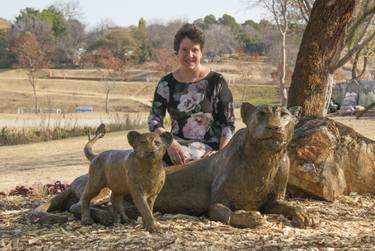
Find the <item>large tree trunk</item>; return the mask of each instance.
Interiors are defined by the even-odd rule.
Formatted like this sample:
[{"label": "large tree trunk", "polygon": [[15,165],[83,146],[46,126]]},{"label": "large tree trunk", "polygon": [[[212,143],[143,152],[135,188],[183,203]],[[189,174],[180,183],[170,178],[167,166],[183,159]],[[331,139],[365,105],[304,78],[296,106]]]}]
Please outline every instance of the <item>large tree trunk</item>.
[{"label": "large tree trunk", "polygon": [[330,70],[330,66],[337,50],[340,45],[340,41],[344,33],[346,25],[350,22],[355,5],[356,0],[316,0],[312,9],[309,21],[303,36],[294,71],[291,84],[289,91],[288,107],[297,105],[302,106],[304,115],[324,116],[325,112],[326,95],[330,93],[328,89]]}]

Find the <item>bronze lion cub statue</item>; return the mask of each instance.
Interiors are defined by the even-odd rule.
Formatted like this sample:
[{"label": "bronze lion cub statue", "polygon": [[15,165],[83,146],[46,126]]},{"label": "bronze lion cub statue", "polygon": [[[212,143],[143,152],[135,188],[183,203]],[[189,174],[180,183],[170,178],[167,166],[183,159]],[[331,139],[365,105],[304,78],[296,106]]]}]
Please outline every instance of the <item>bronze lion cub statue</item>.
[{"label": "bronze lion cub statue", "polygon": [[158,230],[153,215],[153,209],[155,200],[163,186],[165,179],[165,171],[162,165],[162,160],[167,148],[172,141],[172,135],[166,132],[159,135],[155,133],[145,133],[141,134],[135,131],[130,131],[127,136],[129,144],[133,147],[133,151],[129,150],[109,150],[96,155],[92,153],[91,147],[95,140],[91,140],[85,147],[85,154],[91,161],[89,170],[87,183],[82,195],[81,218],[82,224],[91,224],[94,222],[90,213],[90,202],[104,187],[108,187],[112,192],[111,199],[113,210],[116,214],[117,220],[121,220],[122,223],[131,221],[126,214],[124,207],[124,197],[130,194],[133,202],[142,216],[143,222],[147,230],[151,232]]}]

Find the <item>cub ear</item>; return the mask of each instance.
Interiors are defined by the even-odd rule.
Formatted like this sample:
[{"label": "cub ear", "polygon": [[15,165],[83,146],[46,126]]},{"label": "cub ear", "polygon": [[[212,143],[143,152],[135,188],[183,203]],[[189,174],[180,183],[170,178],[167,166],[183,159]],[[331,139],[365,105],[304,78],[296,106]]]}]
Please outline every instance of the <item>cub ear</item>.
[{"label": "cub ear", "polygon": [[297,120],[299,120],[302,114],[302,107],[300,106],[292,106],[294,107],[289,107],[288,109],[291,113],[292,115],[296,117]]},{"label": "cub ear", "polygon": [[134,146],[134,145],[137,140],[141,135],[141,134],[135,131],[131,131],[127,134],[127,138],[129,143],[133,148]]},{"label": "cub ear", "polygon": [[160,134],[160,136],[162,140],[166,146],[167,147],[169,147],[172,142],[173,138],[172,134],[169,132],[162,132],[164,133]]},{"label": "cub ear", "polygon": [[247,102],[245,102],[241,104],[241,109],[240,107],[241,115],[241,116],[243,123],[247,124],[247,121],[250,114],[254,111],[256,107],[253,105]]}]

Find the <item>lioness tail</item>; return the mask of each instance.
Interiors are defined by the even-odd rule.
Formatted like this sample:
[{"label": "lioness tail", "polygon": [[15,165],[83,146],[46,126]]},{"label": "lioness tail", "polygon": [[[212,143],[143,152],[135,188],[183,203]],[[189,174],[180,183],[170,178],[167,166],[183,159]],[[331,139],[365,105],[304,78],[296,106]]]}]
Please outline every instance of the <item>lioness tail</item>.
[{"label": "lioness tail", "polygon": [[85,155],[88,160],[90,161],[96,157],[96,154],[93,153],[92,148],[96,141],[104,136],[106,131],[105,130],[105,126],[102,122],[102,124],[100,124],[95,133],[95,135],[92,139],[91,136],[91,132],[89,132],[88,139],[89,137],[89,142],[85,145],[84,150]]}]

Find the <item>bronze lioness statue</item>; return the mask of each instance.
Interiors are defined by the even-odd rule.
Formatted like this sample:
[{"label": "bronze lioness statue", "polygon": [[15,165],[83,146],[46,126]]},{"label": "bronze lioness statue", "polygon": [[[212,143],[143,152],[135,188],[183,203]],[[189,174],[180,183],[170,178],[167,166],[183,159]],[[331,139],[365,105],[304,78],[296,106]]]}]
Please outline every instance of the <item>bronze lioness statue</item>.
[{"label": "bronze lioness statue", "polygon": [[[241,107],[241,116],[246,127],[237,131],[226,147],[210,157],[189,163],[182,168],[177,168],[167,173],[165,184],[155,203],[154,210],[164,213],[182,213],[196,215],[207,214],[211,219],[238,227],[254,227],[265,221],[259,212],[281,214],[292,220],[293,225],[300,227],[305,227],[313,224],[312,220],[303,209],[289,205],[284,199],[287,185],[289,169],[289,159],[287,155],[287,146],[292,138],[294,127],[297,122],[300,111],[299,106],[288,109],[284,107],[267,105],[254,106],[248,103],[243,103]],[[38,212],[48,212],[57,203],[53,203],[48,205]],[[64,205],[63,196],[54,201]],[[74,193],[79,198],[82,193]],[[73,187],[70,194],[74,192]],[[43,215],[46,220],[47,215]]]},{"label": "bronze lioness statue", "polygon": [[95,221],[91,218],[90,207],[90,201],[99,194],[102,189],[106,187],[110,189],[112,193],[111,198],[112,206],[118,220],[121,218],[121,222],[130,222],[129,218],[126,214],[124,206],[124,197],[131,195],[132,200],[142,216],[143,222],[147,230],[150,232],[157,230],[153,215],[153,208],[155,200],[161,189],[165,180],[165,171],[163,167],[163,157],[173,138],[169,132],[165,132],[161,134],[153,133],[139,133],[135,131],[130,131],[127,136],[129,144],[133,147],[133,151],[121,150],[113,150],[105,151],[97,155],[91,152],[91,144],[86,145],[85,150],[86,156],[91,160],[88,176],[88,180],[83,193],[81,203],[81,220],[82,224],[91,224]]}]

